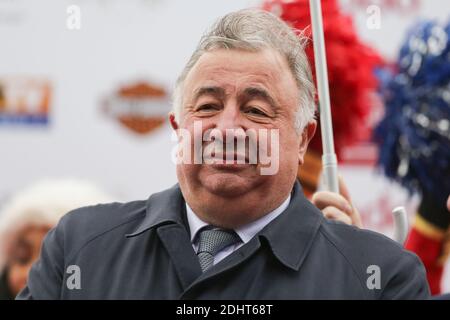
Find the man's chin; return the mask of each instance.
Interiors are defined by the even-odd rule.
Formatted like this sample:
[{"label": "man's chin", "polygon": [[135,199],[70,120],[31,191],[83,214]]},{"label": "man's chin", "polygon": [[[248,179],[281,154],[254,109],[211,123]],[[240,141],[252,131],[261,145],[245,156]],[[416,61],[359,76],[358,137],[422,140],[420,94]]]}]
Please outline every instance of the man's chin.
[{"label": "man's chin", "polygon": [[240,175],[239,172],[233,172],[232,170],[226,171],[220,171],[213,173],[208,174],[202,181],[203,186],[211,193],[217,196],[222,197],[238,197],[243,195],[250,191],[254,187],[251,179],[250,179],[244,175]]}]

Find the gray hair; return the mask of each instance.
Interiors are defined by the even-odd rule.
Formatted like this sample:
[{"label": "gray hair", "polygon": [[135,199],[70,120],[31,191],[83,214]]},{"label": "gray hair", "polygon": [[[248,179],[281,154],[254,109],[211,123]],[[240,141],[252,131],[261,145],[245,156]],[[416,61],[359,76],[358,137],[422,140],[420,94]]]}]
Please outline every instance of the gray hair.
[{"label": "gray hair", "polygon": [[176,82],[173,97],[173,111],[175,115],[175,119],[180,120],[183,100],[182,94],[183,84],[188,74],[203,53],[217,49],[238,49],[252,51],[257,51],[268,48],[276,50],[285,57],[289,67],[296,81],[299,91],[299,104],[294,123],[297,132],[302,132],[306,125],[314,119],[315,109],[314,97],[315,91],[311,69],[305,51],[305,47],[309,39],[300,31],[293,29],[279,18],[271,13],[258,9],[246,9],[230,13],[219,19],[202,37],[197,47]]}]

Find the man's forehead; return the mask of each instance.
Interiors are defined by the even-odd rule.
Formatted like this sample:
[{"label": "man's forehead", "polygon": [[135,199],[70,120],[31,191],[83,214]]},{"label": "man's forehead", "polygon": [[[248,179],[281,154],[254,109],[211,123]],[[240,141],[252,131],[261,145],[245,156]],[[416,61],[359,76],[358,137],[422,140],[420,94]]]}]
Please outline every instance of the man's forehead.
[{"label": "man's forehead", "polygon": [[[279,61],[266,52],[253,52],[238,50],[214,50],[214,51],[203,54],[189,73],[185,81],[185,94],[195,96],[197,92],[203,88],[210,87],[218,87],[223,88],[226,94],[231,94],[236,93],[251,87],[258,87],[268,91],[273,91],[276,85],[283,82],[282,75],[283,70],[280,65]],[[290,71],[284,69],[285,73]]]},{"label": "man's forehead", "polygon": [[278,80],[286,70],[287,66],[283,64],[282,58],[276,51],[270,52],[265,50],[254,52],[239,50],[227,50],[223,49],[204,53],[199,59],[190,73],[191,80],[205,80],[219,81],[223,79],[229,80],[228,77],[237,81],[271,81]]}]

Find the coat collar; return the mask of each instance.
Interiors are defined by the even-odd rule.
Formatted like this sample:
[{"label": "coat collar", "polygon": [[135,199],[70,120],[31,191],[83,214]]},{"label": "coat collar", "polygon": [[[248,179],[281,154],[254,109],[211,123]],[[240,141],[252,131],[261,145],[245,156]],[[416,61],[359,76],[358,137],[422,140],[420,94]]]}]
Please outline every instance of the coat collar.
[{"label": "coat collar", "polygon": [[[274,256],[282,263],[291,269],[298,270],[302,262],[306,256],[323,219],[323,217],[319,210],[310,203],[305,197],[299,182],[297,180],[294,185],[289,206],[285,211],[272,221],[256,235],[261,239],[266,239]],[[127,235],[127,237],[132,237],[137,236],[152,228],[171,223],[176,223],[185,227],[186,223],[183,219],[183,215],[185,204],[179,185],[177,184],[171,188],[161,192],[154,194],[148,199],[147,204],[146,214],[142,222],[133,233]]]},{"label": "coat collar", "polygon": [[175,223],[185,226],[183,219],[183,215],[185,203],[179,185],[175,184],[172,188],[151,195],[147,201],[145,218],[133,233],[127,235],[127,237],[133,237],[141,234],[150,229],[164,224]]},{"label": "coat collar", "polygon": [[262,230],[259,234],[259,238],[266,239],[275,257],[286,266],[294,270],[299,270],[300,266],[304,260],[312,244],[316,234],[324,218],[321,212],[305,198],[300,184],[297,180],[294,185],[291,197],[291,201],[287,209]]}]

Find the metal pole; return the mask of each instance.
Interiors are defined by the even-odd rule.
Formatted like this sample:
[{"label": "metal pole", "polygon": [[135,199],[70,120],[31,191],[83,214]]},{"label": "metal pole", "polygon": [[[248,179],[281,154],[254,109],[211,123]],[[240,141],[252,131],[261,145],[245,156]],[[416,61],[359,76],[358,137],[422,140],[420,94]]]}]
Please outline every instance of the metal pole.
[{"label": "metal pole", "polygon": [[329,92],[325,46],[321,5],[320,0],[310,0],[310,9],[312,25],[314,50],[317,84],[319,99],[319,106],[322,142],[323,150],[322,161],[325,184],[328,191],[339,192],[337,168],[337,158],[335,152],[333,137],[332,123]]}]

